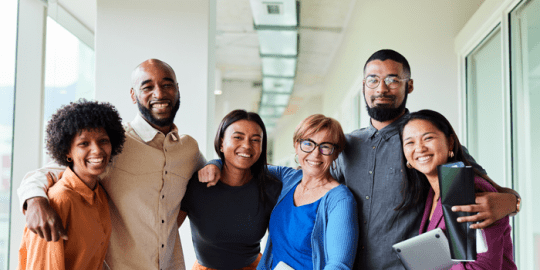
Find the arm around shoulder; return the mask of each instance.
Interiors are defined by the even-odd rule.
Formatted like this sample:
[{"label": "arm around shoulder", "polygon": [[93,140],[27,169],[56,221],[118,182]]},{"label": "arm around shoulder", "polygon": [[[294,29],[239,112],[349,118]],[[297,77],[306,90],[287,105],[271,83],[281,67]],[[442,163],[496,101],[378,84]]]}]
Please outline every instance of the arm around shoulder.
[{"label": "arm around shoulder", "polygon": [[47,178],[47,174],[50,173],[58,179],[60,174],[64,171],[66,167],[57,164],[52,161],[43,167],[34,171],[28,172],[23,179],[20,186],[17,190],[20,206],[21,211],[26,210],[26,201],[31,198],[36,197],[40,197],[47,198],[46,191],[50,185],[50,184]]}]

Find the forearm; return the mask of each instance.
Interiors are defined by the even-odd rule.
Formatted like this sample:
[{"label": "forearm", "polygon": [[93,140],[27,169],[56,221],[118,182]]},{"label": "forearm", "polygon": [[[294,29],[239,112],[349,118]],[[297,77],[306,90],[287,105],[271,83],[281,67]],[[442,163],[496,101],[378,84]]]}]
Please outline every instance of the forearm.
[{"label": "forearm", "polygon": [[328,250],[328,257],[325,269],[352,269],[357,249],[359,231],[356,205],[354,203],[342,202],[339,206],[335,207],[329,215],[326,239]]},{"label": "forearm", "polygon": [[21,184],[17,191],[18,196],[19,198],[20,208],[24,213],[26,200],[35,197],[42,197],[47,198],[46,191],[49,186],[47,178],[47,173],[51,172],[55,177],[65,170],[65,167],[59,165],[51,162],[44,167],[34,171],[27,173],[23,179]]}]

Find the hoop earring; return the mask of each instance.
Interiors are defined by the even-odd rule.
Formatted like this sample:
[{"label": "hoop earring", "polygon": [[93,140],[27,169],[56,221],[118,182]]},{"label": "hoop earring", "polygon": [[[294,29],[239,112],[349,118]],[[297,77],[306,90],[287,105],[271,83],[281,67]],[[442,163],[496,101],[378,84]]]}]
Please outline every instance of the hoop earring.
[{"label": "hoop earring", "polygon": [[298,157],[297,153],[296,155],[295,153],[294,160],[296,164],[299,164]]},{"label": "hoop earring", "polygon": [[411,169],[414,167],[408,162],[408,160],[406,164],[407,168]]},{"label": "hoop earring", "polygon": [[66,158],[67,162],[71,163],[73,161],[72,158],[68,157]]},{"label": "hoop earring", "polygon": [[451,149],[448,154],[449,158],[453,158],[454,157],[454,153]]}]

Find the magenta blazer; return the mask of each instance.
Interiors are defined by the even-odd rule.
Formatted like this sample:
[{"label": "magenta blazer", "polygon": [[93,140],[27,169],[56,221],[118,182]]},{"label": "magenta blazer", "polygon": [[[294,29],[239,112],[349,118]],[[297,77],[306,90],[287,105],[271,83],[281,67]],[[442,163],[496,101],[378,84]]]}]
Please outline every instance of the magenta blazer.
[{"label": "magenta blazer", "polygon": [[[511,229],[508,217],[504,217],[493,224],[484,230],[488,247],[488,252],[477,254],[477,260],[473,262],[460,263],[453,266],[451,270],[466,269],[483,269],[498,270],[517,269],[513,259],[513,247],[510,235]],[[432,205],[434,191],[430,189],[426,202],[422,222],[420,227],[419,234],[432,230],[436,228],[440,228],[446,232],[446,228],[441,205],[441,198],[438,202],[432,217],[431,221],[428,220]],[[475,189],[490,192],[496,192],[496,189],[492,186],[483,178],[475,176]]]}]

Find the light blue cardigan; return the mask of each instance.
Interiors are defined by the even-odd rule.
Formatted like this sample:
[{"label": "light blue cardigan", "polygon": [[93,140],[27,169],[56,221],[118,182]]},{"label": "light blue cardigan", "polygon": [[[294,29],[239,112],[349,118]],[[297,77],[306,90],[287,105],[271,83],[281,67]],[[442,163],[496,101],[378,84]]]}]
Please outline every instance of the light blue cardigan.
[{"label": "light blue cardigan", "polygon": [[[352,269],[357,249],[357,244],[359,232],[358,221],[358,215],[356,202],[350,190],[345,185],[341,185],[332,189],[323,196],[318,207],[314,226],[311,237],[311,245],[313,252],[313,269],[317,270],[324,269]],[[302,171],[293,169],[288,167],[268,166],[270,174],[279,179],[283,182],[283,187],[276,205],[280,203],[287,193],[302,180]],[[272,236],[270,235],[264,252],[257,268],[271,270],[272,262]]]}]

